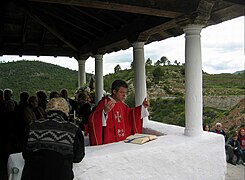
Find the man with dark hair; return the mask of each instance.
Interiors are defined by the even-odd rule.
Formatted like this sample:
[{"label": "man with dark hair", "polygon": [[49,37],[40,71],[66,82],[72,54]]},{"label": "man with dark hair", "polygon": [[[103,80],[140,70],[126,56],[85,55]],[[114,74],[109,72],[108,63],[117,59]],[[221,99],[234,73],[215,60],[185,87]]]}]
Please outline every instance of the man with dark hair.
[{"label": "man with dark hair", "polygon": [[128,86],[126,82],[121,80],[117,80],[112,83],[111,96],[105,97],[101,100],[95,110],[91,114],[89,120],[89,131],[90,145],[97,145],[104,144],[121,141],[126,139],[130,135],[137,133],[142,133],[142,129],[143,123],[142,119],[148,116],[148,112],[146,108],[150,105],[146,98],[145,98],[143,102],[140,106],[133,108],[129,108],[123,101],[125,100]]},{"label": "man with dark hair", "polygon": [[38,106],[42,107],[44,111],[45,109],[46,111],[47,100],[47,96],[45,91],[41,90],[40,90],[36,92],[36,94],[38,101]]},{"label": "man with dark hair", "polygon": [[26,137],[26,141],[24,150],[22,154],[25,160],[25,164],[22,175],[22,180],[71,180],[74,178],[73,171],[73,163],[79,163],[83,159],[85,155],[84,142],[84,138],[82,132],[79,127],[72,123],[68,121],[68,115],[69,109],[65,99],[61,98],[52,98],[48,103],[46,109],[47,113],[44,119],[37,120],[30,125],[30,129],[28,134]]},{"label": "man with dark hair", "polygon": [[[7,88],[5,89],[4,90],[4,103],[5,103],[10,100],[12,100],[13,92],[13,90],[8,88]],[[13,100],[15,104],[15,109],[16,111],[17,105],[18,105],[16,101]],[[5,105],[6,107],[6,104]]]},{"label": "man with dark hair", "polygon": [[68,90],[66,89],[61,89],[60,94],[60,96],[66,100],[69,108],[69,114],[73,114],[76,109],[77,109],[77,105],[75,101],[72,99],[68,97]]}]

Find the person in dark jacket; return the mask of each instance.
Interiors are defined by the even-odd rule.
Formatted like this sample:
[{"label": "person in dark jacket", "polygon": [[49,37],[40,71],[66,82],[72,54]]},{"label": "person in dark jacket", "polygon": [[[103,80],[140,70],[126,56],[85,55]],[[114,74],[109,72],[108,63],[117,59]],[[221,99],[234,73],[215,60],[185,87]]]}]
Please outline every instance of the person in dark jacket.
[{"label": "person in dark jacket", "polygon": [[74,112],[77,108],[77,106],[76,101],[70,98],[69,98],[68,94],[68,90],[66,89],[61,89],[60,94],[60,96],[64,98],[67,102],[69,109],[69,114],[74,114]]},{"label": "person in dark jacket", "polygon": [[25,147],[22,154],[25,161],[25,163],[22,175],[22,180],[71,180],[75,177],[72,170],[73,166],[73,163],[77,163],[81,162],[85,155],[84,142],[84,138],[82,132],[78,126],[73,123],[68,121],[68,115],[69,109],[66,100],[62,98],[53,98],[48,102],[46,111],[47,113],[44,119],[37,120],[30,125],[30,129],[26,139]]},{"label": "person in dark jacket", "polygon": [[234,134],[233,135],[231,140],[230,138],[230,142],[229,140],[228,145],[230,145],[233,151],[234,156],[232,158],[232,163],[233,161],[233,165],[234,163],[239,164],[239,163],[241,156],[240,142],[238,140],[238,134],[236,133]]},{"label": "person in dark jacket", "polygon": [[85,136],[88,132],[88,122],[89,116],[91,112],[91,106],[90,99],[87,93],[85,92],[80,92],[78,95],[78,109],[77,114],[79,119],[80,118],[82,120],[80,124],[79,125],[80,128],[84,131],[85,131]]},{"label": "person in dark jacket", "polygon": [[[232,159],[233,159],[234,154],[232,149],[231,146],[230,146],[227,144],[225,144],[226,160],[228,162],[234,165],[236,165],[236,163],[234,163]],[[215,133],[220,134],[224,136],[225,142],[226,143],[228,139],[228,137],[222,126],[223,125],[219,122],[218,121],[215,125],[215,129],[212,131]]]},{"label": "person in dark jacket", "polygon": [[213,132],[219,134],[223,135],[225,139],[225,143],[228,139],[228,137],[225,131],[224,131],[221,123],[217,122],[215,125],[215,128]]}]

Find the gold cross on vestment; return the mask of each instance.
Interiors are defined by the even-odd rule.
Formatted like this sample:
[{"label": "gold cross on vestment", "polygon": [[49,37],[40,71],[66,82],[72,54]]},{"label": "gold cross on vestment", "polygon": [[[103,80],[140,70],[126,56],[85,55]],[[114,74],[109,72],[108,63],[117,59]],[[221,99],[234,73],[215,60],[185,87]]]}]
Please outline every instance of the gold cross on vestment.
[{"label": "gold cross on vestment", "polygon": [[120,137],[124,137],[124,130],[122,129],[118,129],[118,136]]},{"label": "gold cross on vestment", "polygon": [[119,111],[115,112],[117,113],[115,116],[115,117],[118,121],[119,124],[120,122],[120,118],[122,118],[120,114],[119,115]]}]

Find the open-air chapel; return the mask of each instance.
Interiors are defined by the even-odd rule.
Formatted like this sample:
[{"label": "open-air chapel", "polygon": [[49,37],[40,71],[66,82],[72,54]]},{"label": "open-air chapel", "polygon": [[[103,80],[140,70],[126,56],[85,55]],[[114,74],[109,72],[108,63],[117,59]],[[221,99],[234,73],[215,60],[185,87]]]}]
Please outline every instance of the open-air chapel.
[{"label": "open-air chapel", "polygon": [[[127,49],[132,47],[133,51],[135,95],[135,106],[139,105],[147,95],[145,68],[144,46],[150,43],[185,34],[185,127],[164,124],[152,121],[146,118],[143,123],[143,133],[160,135],[156,140],[142,145],[120,142],[97,146],[86,146],[86,155],[81,163],[74,164],[73,168],[75,179],[161,179],[172,180],[189,179],[193,180],[202,179],[210,180],[225,179],[226,163],[224,138],[218,134],[204,132],[202,128],[202,47],[200,34],[203,28],[221,23],[228,20],[245,15],[243,0],[135,0],[70,0],[10,0],[0,2],[1,13],[0,20],[0,55],[7,55],[60,56],[73,57],[79,62],[78,82],[79,86],[86,83],[86,75],[85,71],[86,61],[89,57],[93,57],[95,61],[95,87],[96,91],[95,98],[96,104],[103,96],[103,58],[105,54]],[[21,153],[10,155],[8,166],[8,176],[15,180],[20,180],[24,162]],[[85,139],[88,143],[87,136]]]}]

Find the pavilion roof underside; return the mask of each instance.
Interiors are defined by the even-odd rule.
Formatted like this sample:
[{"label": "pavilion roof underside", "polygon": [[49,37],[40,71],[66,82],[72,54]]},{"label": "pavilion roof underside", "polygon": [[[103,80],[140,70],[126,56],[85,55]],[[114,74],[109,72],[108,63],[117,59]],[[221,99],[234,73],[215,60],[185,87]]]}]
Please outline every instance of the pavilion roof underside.
[{"label": "pavilion roof underside", "polygon": [[216,24],[244,15],[244,0],[229,0],[225,1],[219,0],[190,0],[186,1],[180,0],[114,0],[107,1],[101,0],[73,0],[69,1],[65,0],[9,0],[0,2],[0,55],[24,55],[47,56],[67,56],[76,58],[87,57],[97,54],[103,54],[128,49],[133,42],[142,41],[147,44],[183,34],[182,26],[190,23],[201,24],[208,26]]}]

